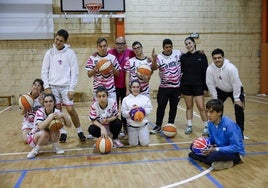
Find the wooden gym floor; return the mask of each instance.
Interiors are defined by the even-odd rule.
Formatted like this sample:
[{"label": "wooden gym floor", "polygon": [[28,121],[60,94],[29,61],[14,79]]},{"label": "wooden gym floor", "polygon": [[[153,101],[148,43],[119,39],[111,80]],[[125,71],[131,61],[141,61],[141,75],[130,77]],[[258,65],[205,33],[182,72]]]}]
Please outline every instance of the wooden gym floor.
[{"label": "wooden gym floor", "polygon": [[[98,154],[92,147],[94,142],[92,139],[82,143],[79,142],[75,128],[67,129],[68,133],[67,142],[59,145],[66,150],[64,155],[57,155],[51,152],[51,146],[42,148],[42,153],[38,155],[35,159],[30,160],[26,159],[26,155],[31,149],[29,146],[22,143],[20,133],[22,117],[18,111],[18,106],[14,105],[9,107],[5,106],[0,106],[0,120],[1,130],[0,135],[2,142],[0,149],[0,188],[21,187],[63,187],[107,187],[111,188],[128,187],[137,187],[141,188],[156,187],[175,187],[179,186],[192,188],[193,187],[268,187],[268,123],[268,97],[262,96],[247,96],[245,114],[246,118],[245,127],[245,147],[247,152],[243,163],[226,170],[220,171],[216,171],[204,164],[188,159],[189,145],[193,139],[201,136],[202,124],[199,114],[195,108],[194,121],[194,132],[190,135],[184,135],[185,123],[185,104],[183,98],[179,104],[175,126],[176,124],[178,131],[176,137],[169,139],[161,135],[151,135],[151,143],[149,147],[136,147],[114,148],[110,154]],[[76,103],[76,107],[85,133],[87,134],[87,128],[89,124],[88,113],[90,103],[81,103]],[[225,104],[225,110],[224,114],[234,119],[234,114],[231,102],[229,99]],[[156,100],[152,99],[154,110],[150,117],[153,122],[155,121]],[[122,138],[122,141],[127,144],[126,138]],[[165,119],[167,118],[168,107],[167,107]]]}]

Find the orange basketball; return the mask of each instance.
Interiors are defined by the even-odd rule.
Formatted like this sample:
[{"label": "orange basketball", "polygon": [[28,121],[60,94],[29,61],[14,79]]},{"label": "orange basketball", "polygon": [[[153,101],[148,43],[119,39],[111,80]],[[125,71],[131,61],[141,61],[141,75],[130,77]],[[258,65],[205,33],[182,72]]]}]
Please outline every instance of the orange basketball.
[{"label": "orange basketball", "polygon": [[96,65],[98,69],[101,74],[105,75],[109,74],[112,70],[112,65],[110,61],[106,59],[102,59],[96,64],[98,65]]},{"label": "orange basketball", "polygon": [[106,154],[111,152],[113,145],[112,139],[110,137],[102,138],[104,137],[99,137],[96,142],[96,147],[97,151],[103,154]]},{"label": "orange basketball", "polygon": [[162,132],[165,136],[170,138],[175,136],[177,133],[177,128],[175,127],[176,126],[170,123],[167,124],[162,127]]},{"label": "orange basketball", "polygon": [[31,109],[33,105],[34,101],[33,97],[31,95],[27,94],[24,94],[20,96],[18,100],[18,101],[20,108],[23,108],[27,110]]},{"label": "orange basketball", "polygon": [[48,128],[49,130],[55,132],[55,131],[59,131],[64,125],[63,121],[56,119],[54,120],[52,120],[49,125]]},{"label": "orange basketball", "polygon": [[137,72],[141,74],[142,75],[151,76],[152,72],[151,67],[149,65],[143,64],[141,65],[137,68]]}]

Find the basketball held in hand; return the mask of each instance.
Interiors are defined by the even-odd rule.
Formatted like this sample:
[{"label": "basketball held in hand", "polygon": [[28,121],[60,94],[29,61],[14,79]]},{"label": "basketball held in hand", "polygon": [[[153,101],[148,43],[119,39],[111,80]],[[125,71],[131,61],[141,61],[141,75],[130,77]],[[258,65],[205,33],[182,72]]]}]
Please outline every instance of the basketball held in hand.
[{"label": "basketball held in hand", "polygon": [[146,82],[148,82],[150,79],[152,72],[151,67],[149,65],[144,64],[140,65],[137,69],[137,76],[142,80]]},{"label": "basketball held in hand", "polygon": [[109,75],[107,74],[111,73],[112,69],[112,64],[109,60],[105,59],[101,59],[97,64],[96,66],[99,72],[104,75]]},{"label": "basketball held in hand", "polygon": [[48,127],[49,130],[54,132],[58,131],[64,126],[64,122],[62,120],[54,119],[50,122],[50,123]]},{"label": "basketball held in hand", "polygon": [[196,139],[195,139],[192,144],[192,149],[195,153],[195,154],[199,155],[203,155],[202,150],[205,150],[210,148],[211,146],[209,145],[211,145],[209,140],[207,139],[209,138],[201,137]]},{"label": "basketball held in hand", "polygon": [[30,110],[32,108],[34,101],[33,95],[32,97],[30,94],[24,94],[20,96],[18,101],[20,108],[25,108],[23,109]]},{"label": "basketball held in hand", "polygon": [[131,119],[136,122],[140,122],[144,119],[145,115],[145,110],[141,107],[136,107],[132,109],[131,109],[129,113]]}]

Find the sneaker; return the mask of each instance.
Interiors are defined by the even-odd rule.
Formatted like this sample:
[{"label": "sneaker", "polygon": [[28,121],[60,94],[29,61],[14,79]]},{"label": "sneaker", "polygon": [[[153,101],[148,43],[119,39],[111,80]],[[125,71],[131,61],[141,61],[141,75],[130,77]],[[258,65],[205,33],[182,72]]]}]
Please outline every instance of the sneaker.
[{"label": "sneaker", "polygon": [[94,139],[95,137],[90,134],[85,137],[88,139]]},{"label": "sneaker", "polygon": [[36,155],[40,152],[38,151],[37,151],[34,147],[31,152],[28,153],[27,157],[28,159],[32,159],[36,157]]},{"label": "sneaker", "polygon": [[187,126],[185,130],[185,134],[189,134],[192,133],[193,129],[192,130],[192,126]]},{"label": "sneaker", "polygon": [[124,147],[124,146],[119,139],[114,139],[113,141],[113,145],[117,148],[121,148]]},{"label": "sneaker", "polygon": [[125,131],[121,131],[119,134],[119,137],[125,137],[126,135]]},{"label": "sneaker", "polygon": [[60,136],[59,142],[61,143],[65,143],[67,138],[67,134],[66,133],[62,133]]},{"label": "sneaker", "polygon": [[55,150],[56,154],[61,155],[62,153],[63,155],[65,151],[63,149],[57,148]]},{"label": "sneaker", "polygon": [[209,136],[208,128],[206,126],[203,131],[202,136]]},{"label": "sneaker", "polygon": [[223,161],[219,161],[217,162],[213,162],[211,166],[216,170],[222,170],[227,169],[233,167],[233,161],[221,162]]},{"label": "sneaker", "polygon": [[79,138],[81,142],[82,142],[86,141],[86,137],[85,137],[83,132],[79,132],[81,133],[78,133]]},{"label": "sneaker", "polygon": [[161,127],[160,126],[156,126],[152,129],[154,130],[150,130],[150,134],[155,134],[160,132],[161,131]]}]

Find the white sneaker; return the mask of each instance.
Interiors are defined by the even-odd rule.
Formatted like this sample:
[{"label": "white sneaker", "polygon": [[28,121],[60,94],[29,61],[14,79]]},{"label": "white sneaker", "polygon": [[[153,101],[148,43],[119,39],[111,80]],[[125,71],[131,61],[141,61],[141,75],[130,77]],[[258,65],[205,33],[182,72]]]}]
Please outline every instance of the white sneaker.
[{"label": "white sneaker", "polygon": [[119,137],[125,137],[126,135],[124,131],[122,131],[119,133]]},{"label": "white sneaker", "polygon": [[54,149],[56,154],[60,155],[65,153],[65,151],[64,150],[59,148],[56,148]]},{"label": "white sneaker", "polygon": [[113,143],[116,148],[120,148],[124,147],[124,146],[119,139],[115,139],[114,138]]},{"label": "white sneaker", "polygon": [[40,152],[35,150],[37,149],[33,148],[31,152],[28,153],[27,157],[28,159],[32,159],[36,157],[36,155]]}]

